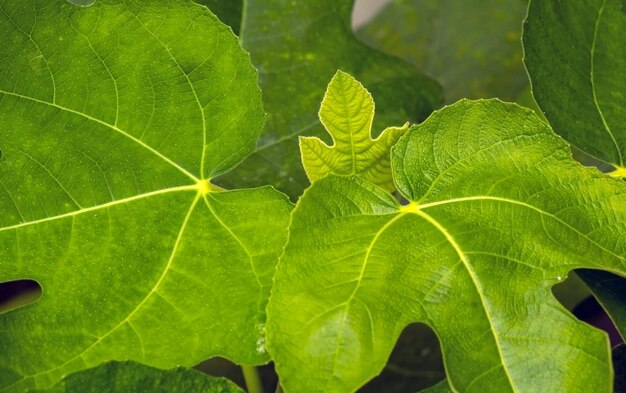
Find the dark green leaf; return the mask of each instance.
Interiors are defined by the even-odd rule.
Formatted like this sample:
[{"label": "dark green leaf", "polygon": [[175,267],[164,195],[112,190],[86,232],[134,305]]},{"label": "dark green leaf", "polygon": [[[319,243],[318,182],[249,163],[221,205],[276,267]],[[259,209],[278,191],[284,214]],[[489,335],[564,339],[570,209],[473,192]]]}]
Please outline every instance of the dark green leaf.
[{"label": "dark green leaf", "polygon": [[532,0],[530,4],[523,37],[525,54],[525,63],[531,79],[535,98],[556,132],[562,135],[570,142],[585,152],[612,164],[618,168],[616,175],[626,176],[626,79],[623,72],[626,68],[626,41],[623,34],[626,29],[626,6],[622,0],[594,0],[586,1]]},{"label": "dark green leaf", "polygon": [[113,362],[90,369],[72,374],[66,377],[52,388],[44,390],[38,390],[37,393],[100,393],[104,392],[113,393],[143,392],[156,393],[245,393],[241,389],[231,382],[223,378],[215,378],[191,369],[178,368],[171,370],[161,370],[130,362]]},{"label": "dark green leaf", "polygon": [[616,275],[603,271],[583,269],[576,272],[589,287],[598,301],[610,316],[613,322],[623,339],[626,338],[626,280]]},{"label": "dark green leaf", "polygon": [[382,372],[361,389],[359,389],[359,393],[400,393],[415,392],[438,382],[445,378],[445,372],[439,343],[434,331],[424,324],[412,324],[403,330]]},{"label": "dark green leaf", "polygon": [[239,35],[240,31],[243,6],[243,0],[194,0],[198,3],[206,6],[224,23],[230,26],[235,34]]},{"label": "dark green leaf", "polygon": [[357,36],[374,47],[408,60],[441,83],[448,102],[454,102],[461,98],[499,97],[508,100],[516,99],[528,83],[523,67],[520,39],[521,24],[526,10],[527,0],[484,0],[479,3],[473,0],[394,0],[369,24],[357,31]]},{"label": "dark green leaf", "polygon": [[454,391],[452,390],[451,390],[447,380],[444,380],[429,388],[421,391],[421,393],[451,393]]}]

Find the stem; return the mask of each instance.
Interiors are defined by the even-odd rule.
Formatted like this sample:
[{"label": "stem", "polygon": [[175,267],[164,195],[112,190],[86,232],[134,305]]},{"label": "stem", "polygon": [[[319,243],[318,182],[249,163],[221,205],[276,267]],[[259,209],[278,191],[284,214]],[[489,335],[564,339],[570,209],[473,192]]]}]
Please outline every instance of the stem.
[{"label": "stem", "polygon": [[263,389],[261,380],[257,370],[255,366],[249,366],[243,365],[241,366],[246,386],[249,393],[263,393]]}]

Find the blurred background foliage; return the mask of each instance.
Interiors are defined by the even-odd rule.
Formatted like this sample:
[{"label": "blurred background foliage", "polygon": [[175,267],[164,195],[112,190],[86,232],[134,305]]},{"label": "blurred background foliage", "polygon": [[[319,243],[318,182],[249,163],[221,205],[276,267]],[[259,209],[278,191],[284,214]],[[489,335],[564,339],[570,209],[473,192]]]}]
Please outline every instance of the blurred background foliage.
[{"label": "blurred background foliage", "polygon": [[469,0],[392,0],[370,22],[358,28],[355,33],[364,42],[375,48],[402,58],[414,64],[442,85],[447,102],[451,103],[463,98],[476,98],[497,97],[507,101],[514,101],[528,88],[528,81],[522,61],[521,26],[526,13],[527,0],[484,0],[479,3]]}]

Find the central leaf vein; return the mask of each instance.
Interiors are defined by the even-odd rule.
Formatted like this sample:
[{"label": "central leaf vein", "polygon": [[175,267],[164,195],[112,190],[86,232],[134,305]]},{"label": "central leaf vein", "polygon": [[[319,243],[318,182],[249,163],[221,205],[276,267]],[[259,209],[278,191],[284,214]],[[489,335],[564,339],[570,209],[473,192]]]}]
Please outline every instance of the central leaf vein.
[{"label": "central leaf vein", "polygon": [[114,206],[121,205],[148,198],[160,195],[171,193],[187,191],[198,191],[198,185],[188,185],[158,190],[143,194],[137,195],[127,198],[112,201],[107,203],[81,209],[63,214],[58,215],[36,220],[28,221],[13,225],[4,227],[0,227],[0,232],[18,229],[25,227],[72,217],[87,213],[109,208]]},{"label": "central leaf vein", "polygon": [[[186,214],[182,224],[179,230],[169,258],[160,276],[145,297],[133,308],[128,315],[90,345],[79,353],[56,367],[30,375],[29,377],[32,378],[60,369],[74,360],[81,358],[89,351],[101,342],[105,338],[109,336],[123,325],[130,322],[132,318],[146,303],[154,294],[158,295],[157,291],[161,284],[164,280],[171,268],[184,234],[186,228],[194,210],[203,195],[197,193]],[[22,380],[17,380],[14,385]]]},{"label": "central leaf vein", "polygon": [[421,210],[415,210],[414,213],[431,224],[445,237],[458,255],[470,276],[479,296],[493,335],[495,342],[504,371],[511,386],[513,391],[517,391],[514,384],[508,369],[505,358],[503,354],[500,341],[501,341],[491,317],[492,313],[485,297],[481,283],[469,261],[460,246],[451,234],[435,219]]},{"label": "central leaf vein", "polygon": [[3,90],[0,89],[0,95],[11,96],[16,98],[29,100],[36,103],[50,106],[63,111],[77,115],[106,127],[126,137],[139,145],[157,156],[164,161],[172,166],[191,179],[197,182],[199,179],[187,170],[157,150],[125,131],[116,126],[82,112],[78,111],[53,103],[28,96]]}]

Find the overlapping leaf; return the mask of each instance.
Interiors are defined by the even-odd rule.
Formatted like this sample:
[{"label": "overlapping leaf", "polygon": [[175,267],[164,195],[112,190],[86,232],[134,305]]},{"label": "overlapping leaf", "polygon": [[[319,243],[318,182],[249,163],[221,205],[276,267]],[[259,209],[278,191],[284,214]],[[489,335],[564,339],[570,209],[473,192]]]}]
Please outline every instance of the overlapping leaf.
[{"label": "overlapping leaf", "polygon": [[389,125],[422,120],[443,100],[438,85],[409,64],[397,58],[386,55],[363,44],[354,37],[350,24],[353,0],[277,0],[273,1],[245,0],[241,34],[242,45],[251,53],[253,63],[259,70],[265,110],[268,114],[266,126],[255,153],[234,171],[219,180],[222,185],[245,184],[254,186],[268,182],[294,197],[301,195],[308,182],[300,160],[297,137],[304,134],[325,137],[316,112],[324,93],[324,87],[338,68],[356,76],[371,92],[377,104],[377,115],[373,126],[378,131]]},{"label": "overlapping leaf", "polygon": [[433,327],[441,340],[450,389],[454,391],[475,392],[537,391],[608,392],[612,389],[610,352],[606,335],[575,319],[552,295],[550,287],[564,279],[570,270],[583,267],[607,270],[620,275],[626,274],[626,184],[573,162],[568,146],[531,112],[512,104],[491,101],[463,101],[434,114],[429,120],[409,131],[393,150],[392,165],[396,187],[410,203],[401,207],[391,195],[361,179],[330,176],[315,183],[301,198],[292,216],[289,241],[278,267],[268,310],[268,345],[286,391],[352,391],[381,371],[401,330],[411,322],[422,321]]},{"label": "overlapping leaf", "polygon": [[[626,82],[622,70],[626,68],[626,43],[623,39],[623,33],[626,29],[626,9],[622,0],[595,0],[587,2],[566,2],[547,0],[530,2],[523,38],[526,64],[533,88],[534,97],[555,130],[581,150],[612,165],[614,169],[612,176],[626,178]],[[626,328],[623,317],[626,297],[618,289],[626,285],[626,281],[610,274],[581,271],[580,275],[609,313],[623,335]]]},{"label": "overlapping leaf", "polygon": [[7,0],[0,7],[0,120],[0,280],[35,279],[44,289],[38,302],[0,315],[0,391],[13,391],[49,386],[65,374],[113,359],[141,361],[159,367],[194,364],[215,354],[248,364],[267,361],[263,343],[264,308],[276,259],[284,242],[290,206],[284,196],[269,188],[220,192],[210,183],[210,179],[231,169],[253,150],[264,120],[256,73],[233,33],[205,8],[184,0],[170,0],[164,13],[163,3],[134,0],[100,0],[87,9],[63,1],[41,0],[30,2]]},{"label": "overlapping leaf", "polygon": [[243,9],[243,0],[194,0],[198,3],[206,6],[224,23],[230,26],[235,34],[240,35],[241,21]]},{"label": "overlapping leaf", "polygon": [[522,21],[525,15],[527,0],[484,0],[479,3],[472,0],[393,0],[376,18],[357,31],[357,36],[372,46],[410,61],[442,84],[448,102],[454,102],[462,98],[498,97],[509,100],[517,99],[528,83],[521,59],[520,33]]},{"label": "overlapping leaf", "polygon": [[192,369],[181,368],[170,370],[160,370],[130,362],[113,362],[87,370],[75,373],[66,377],[52,388],[36,391],[40,393],[100,393],[104,392],[113,393],[143,392],[158,393],[244,393],[241,389],[231,382],[222,378],[215,378]]},{"label": "overlapping leaf", "polygon": [[533,88],[534,97],[556,132],[562,135],[570,142],[585,152],[614,165],[622,176],[626,177],[626,98],[626,80],[622,71],[626,68],[626,42],[623,38],[623,33],[626,29],[626,9],[623,0],[610,0],[574,1],[543,0],[530,2],[528,16],[525,22],[523,38],[526,64]]},{"label": "overlapping leaf", "polygon": [[375,111],[374,101],[368,91],[350,75],[339,71],[330,82],[319,112],[320,120],[333,139],[333,146],[328,146],[318,137],[300,137],[300,148],[303,164],[308,177],[312,182],[330,174],[343,175],[356,175],[389,191],[394,188],[390,165],[390,149],[408,129],[408,122],[402,127],[387,127],[376,140],[371,138],[371,130]]},{"label": "overlapping leaf", "polygon": [[626,280],[619,276],[607,272],[587,269],[584,269],[577,272],[577,273],[590,289],[604,309],[609,313],[613,323],[620,334],[623,340],[626,339]]}]

